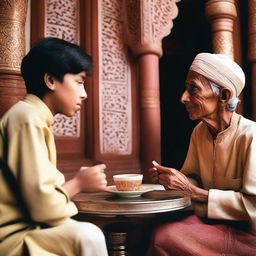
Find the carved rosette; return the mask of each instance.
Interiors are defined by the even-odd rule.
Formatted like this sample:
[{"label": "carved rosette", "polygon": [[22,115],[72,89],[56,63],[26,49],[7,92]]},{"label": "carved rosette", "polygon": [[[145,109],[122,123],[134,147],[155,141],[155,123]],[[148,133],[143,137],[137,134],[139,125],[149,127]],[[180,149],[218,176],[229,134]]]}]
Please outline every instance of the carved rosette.
[{"label": "carved rosette", "polygon": [[169,34],[173,25],[172,21],[178,14],[178,9],[175,3],[181,0],[139,0],[125,0],[123,8],[124,12],[124,29],[126,38],[126,42],[133,52],[135,56],[147,53],[153,53],[159,56],[163,55],[162,54],[162,46],[161,42],[163,38]]},{"label": "carved rosette", "polygon": [[129,154],[131,151],[131,146],[132,136],[131,132],[132,128],[131,119],[131,106],[132,102],[131,97],[131,91],[130,70],[126,55],[126,50],[123,41],[123,30],[121,6],[122,1],[118,0],[100,0],[99,3],[99,46],[99,88],[100,108],[99,112],[100,118],[100,132],[101,136],[100,143],[100,149],[102,154],[106,153]]},{"label": "carved rosette", "polygon": [[21,61],[24,56],[25,52],[25,25],[27,9],[27,0],[1,0],[0,3],[0,50],[1,54],[0,63],[0,71],[10,72],[13,73],[20,74],[20,67]]},{"label": "carved rosette", "polygon": [[[49,36],[56,37],[78,44],[79,43],[78,28],[79,28],[78,23],[78,0],[61,0],[63,1],[55,0],[45,0],[45,36]],[[53,129],[55,136],[67,136],[78,137],[80,134],[80,112],[72,117],[68,117],[64,115],[59,114],[55,115]]]},{"label": "carved rosette", "polygon": [[251,0],[249,1],[248,2],[248,28],[249,40],[248,55],[248,59],[253,62],[256,62],[256,0]]},{"label": "carved rosette", "polygon": [[205,9],[206,15],[210,22],[213,36],[213,53],[222,53],[227,55],[233,59],[234,55],[233,32],[234,22],[237,16],[236,8],[234,0],[208,0],[205,5]]}]

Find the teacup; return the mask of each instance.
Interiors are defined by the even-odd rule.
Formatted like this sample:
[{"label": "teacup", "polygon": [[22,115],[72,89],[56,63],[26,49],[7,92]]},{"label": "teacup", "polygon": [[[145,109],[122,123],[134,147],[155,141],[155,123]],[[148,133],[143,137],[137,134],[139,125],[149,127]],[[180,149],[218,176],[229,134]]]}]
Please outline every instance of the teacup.
[{"label": "teacup", "polygon": [[143,175],[141,174],[120,174],[118,175],[114,175],[113,178],[115,184],[118,191],[135,191],[140,189],[140,185],[142,184]]}]

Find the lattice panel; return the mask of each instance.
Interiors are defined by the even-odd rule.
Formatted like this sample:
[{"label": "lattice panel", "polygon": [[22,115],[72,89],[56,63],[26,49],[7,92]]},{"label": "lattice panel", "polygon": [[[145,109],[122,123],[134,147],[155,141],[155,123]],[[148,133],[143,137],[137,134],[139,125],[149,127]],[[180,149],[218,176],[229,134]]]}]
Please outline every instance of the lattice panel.
[{"label": "lattice panel", "polygon": [[55,0],[46,0],[46,23],[45,27],[46,35],[61,38],[74,43],[78,43],[77,37],[78,37],[77,25],[78,21],[77,14],[78,9],[77,6],[77,0],[61,0],[63,1]]},{"label": "lattice panel", "polygon": [[127,67],[126,58],[123,51],[123,39],[119,37],[122,33],[122,24],[116,20],[110,17],[103,17],[102,31],[102,75],[102,81],[117,81],[125,83],[127,79]]},{"label": "lattice panel", "polygon": [[75,137],[79,136],[80,132],[79,127],[80,129],[80,112],[78,112],[72,117],[66,117],[65,115],[57,114],[54,118],[54,123],[53,127],[54,135],[57,136],[75,136]]},{"label": "lattice panel", "polygon": [[103,127],[103,139],[102,144],[103,148],[103,152],[114,152],[124,154],[128,153],[128,149],[130,145],[128,145],[131,140],[129,140],[130,137],[127,128],[129,124],[129,120],[128,116],[125,112],[103,111],[102,112],[102,119],[104,124]]},{"label": "lattice panel", "polygon": [[102,93],[102,102],[103,110],[108,111],[123,112],[127,112],[129,103],[129,91],[128,93],[127,88],[128,87],[123,84],[117,83],[106,83],[108,82],[104,83],[104,87]]},{"label": "lattice panel", "polygon": [[[78,30],[77,32],[78,24],[78,4],[77,0],[45,0],[45,11],[46,9],[45,18],[46,16],[45,25],[45,35],[48,36],[58,37],[59,38],[64,39],[73,43],[78,43]],[[78,137],[80,134],[80,111],[75,116],[71,117],[67,117],[59,114],[55,116],[54,122],[53,129],[55,136],[71,136]]]},{"label": "lattice panel", "polygon": [[132,138],[131,129],[131,93],[130,72],[129,65],[125,53],[125,49],[123,41],[123,35],[121,9],[122,0],[100,0],[99,16],[101,19],[99,29],[100,46],[99,50],[100,74],[100,84],[99,82],[101,97],[100,122],[100,129],[101,139],[100,144],[102,153],[108,153],[129,154],[131,151],[131,144]]},{"label": "lattice panel", "polygon": [[113,18],[111,19],[117,19],[115,20],[121,21],[122,17],[122,9],[121,2],[123,1],[112,0],[114,1],[108,0],[99,0],[102,2],[101,7],[102,5],[102,10],[104,14],[104,16],[109,17]]}]

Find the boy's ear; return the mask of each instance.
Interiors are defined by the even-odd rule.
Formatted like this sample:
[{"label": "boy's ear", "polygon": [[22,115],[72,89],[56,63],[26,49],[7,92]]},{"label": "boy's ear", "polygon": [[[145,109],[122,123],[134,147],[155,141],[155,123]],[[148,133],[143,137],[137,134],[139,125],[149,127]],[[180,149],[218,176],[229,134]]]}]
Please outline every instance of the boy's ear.
[{"label": "boy's ear", "polygon": [[232,93],[230,89],[228,88],[222,88],[220,94],[219,101],[223,103],[227,103],[231,98]]},{"label": "boy's ear", "polygon": [[44,81],[46,85],[50,90],[54,90],[55,88],[55,81],[53,77],[47,73],[44,75]]}]

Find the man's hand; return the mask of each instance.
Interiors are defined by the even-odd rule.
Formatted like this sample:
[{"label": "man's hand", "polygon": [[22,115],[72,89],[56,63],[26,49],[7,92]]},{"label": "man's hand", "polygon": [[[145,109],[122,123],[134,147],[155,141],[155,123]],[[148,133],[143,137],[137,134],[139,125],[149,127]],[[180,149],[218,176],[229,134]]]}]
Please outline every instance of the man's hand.
[{"label": "man's hand", "polygon": [[152,183],[156,184],[160,183],[159,182],[158,172],[156,167],[152,167],[154,168],[151,168],[147,171],[149,171],[149,175],[151,179]]},{"label": "man's hand", "polygon": [[149,169],[149,173],[152,181],[154,183],[158,183],[164,186],[166,190],[177,190],[188,191],[191,195],[191,199],[198,202],[207,202],[208,200],[208,191],[198,187],[191,183],[187,177],[182,173],[174,168],[170,168],[162,166],[153,161],[154,167]]},{"label": "man's hand", "polygon": [[173,168],[169,168],[159,165],[154,168],[156,168],[158,172],[159,182],[161,184],[165,187],[166,190],[177,190],[190,191],[190,182],[186,176],[179,171]]}]

